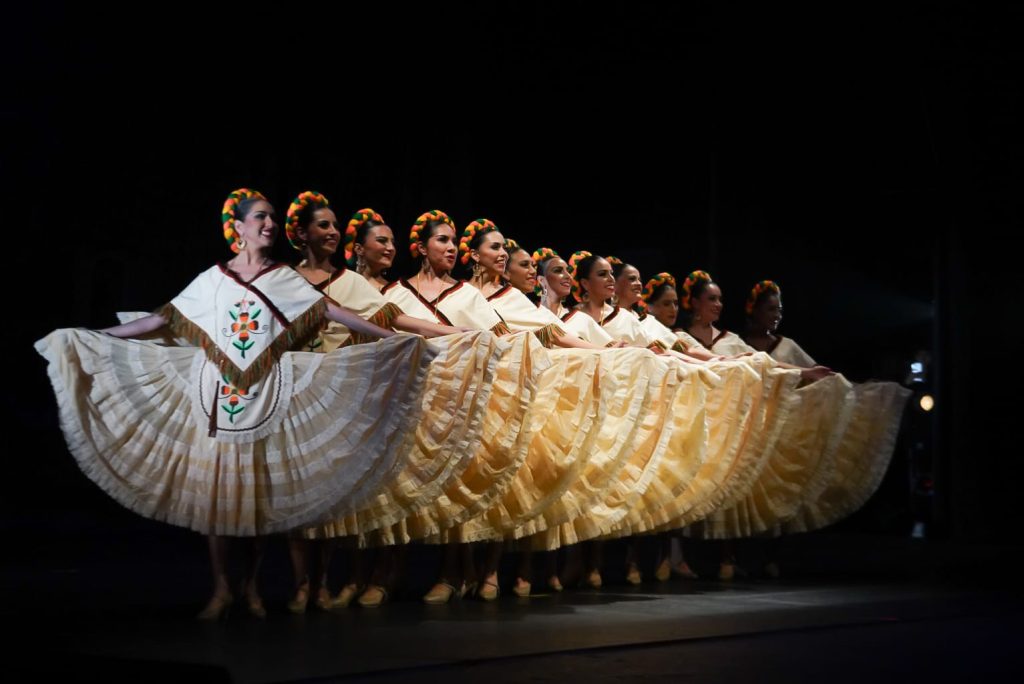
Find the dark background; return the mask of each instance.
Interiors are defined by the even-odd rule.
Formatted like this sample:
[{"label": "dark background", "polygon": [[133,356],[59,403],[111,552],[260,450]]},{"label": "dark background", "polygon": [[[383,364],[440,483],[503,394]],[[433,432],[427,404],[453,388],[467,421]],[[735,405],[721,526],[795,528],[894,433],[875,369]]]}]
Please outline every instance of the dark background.
[{"label": "dark background", "polygon": [[[408,227],[422,210],[443,208],[460,226],[484,215],[525,246],[615,254],[638,266],[645,278],[666,269],[681,279],[694,268],[709,270],[725,290],[725,327],[742,329],[742,301],[753,282],[770,277],[783,287],[786,315],[782,330],[818,359],[851,377],[902,380],[916,351],[930,351],[929,389],[938,399],[937,411],[913,419],[880,493],[848,527],[904,535],[911,519],[907,450],[915,440],[925,445],[936,494],[928,502],[936,536],[1015,540],[1020,453],[1016,431],[1021,288],[1015,238],[1021,227],[1022,13],[1020,6],[950,2],[871,6],[856,3],[787,9],[719,3],[503,3],[394,6],[338,10],[246,4],[231,12],[168,3],[131,11],[52,4],[12,9],[3,29],[2,153],[9,315],[4,345],[13,374],[3,405],[9,440],[4,501],[7,523],[29,532],[41,510],[104,511],[113,520],[129,519],[79,473],[63,445],[43,364],[29,345],[55,327],[111,325],[117,310],[153,309],[175,295],[198,272],[229,255],[220,236],[219,208],[229,190],[246,185],[263,191],[282,215],[292,197],[305,188],[326,193],[341,218],[366,205],[383,213],[404,248]],[[277,257],[290,258],[283,239]]]}]

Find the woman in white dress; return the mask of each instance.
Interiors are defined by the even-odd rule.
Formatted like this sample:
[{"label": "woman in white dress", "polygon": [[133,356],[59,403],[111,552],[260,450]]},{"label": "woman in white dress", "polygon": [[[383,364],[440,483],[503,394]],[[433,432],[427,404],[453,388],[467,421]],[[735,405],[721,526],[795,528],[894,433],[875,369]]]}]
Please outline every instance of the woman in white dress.
[{"label": "woman in white dress", "polygon": [[[308,344],[328,320],[370,338],[394,335],[328,300],[291,269],[269,259],[278,230],[272,205],[256,191],[241,189],[230,194],[222,211],[223,234],[235,257],[202,273],[178,297],[151,315],[102,331],[106,336],[84,331],[56,331],[36,345],[50,363],[50,377],[58,397],[78,397],[61,403],[61,420],[70,448],[85,473],[122,504],[143,515],[208,534],[214,591],[200,619],[217,619],[234,600],[227,574],[227,537],[260,537],[313,523],[331,511],[354,505],[365,486],[371,489],[394,464],[396,438],[409,430],[432,353],[423,353],[423,340],[405,335],[362,351],[314,359],[288,352]],[[383,367],[391,363],[385,386],[357,388],[326,400],[310,385],[329,384]],[[256,581],[262,544],[258,542],[241,588],[252,616],[266,615]],[[167,326],[173,336],[195,346],[177,346],[112,339],[151,336]],[[360,426],[358,412],[367,407],[396,416],[387,426]],[[363,439],[362,449],[321,438],[343,430]],[[88,395],[82,394],[85,381],[93,387]]]}]

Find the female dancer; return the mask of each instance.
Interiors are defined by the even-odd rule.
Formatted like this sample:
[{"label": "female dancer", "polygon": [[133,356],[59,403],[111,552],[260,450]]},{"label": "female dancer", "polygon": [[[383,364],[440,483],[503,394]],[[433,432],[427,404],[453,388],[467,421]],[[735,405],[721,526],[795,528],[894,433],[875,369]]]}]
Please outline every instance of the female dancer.
[{"label": "female dancer", "polygon": [[[344,266],[337,267],[331,262],[341,239],[339,222],[326,197],[314,191],[304,191],[291,202],[286,216],[285,231],[290,244],[302,253],[304,257],[295,270],[327,297],[381,327],[397,329],[429,337],[460,332],[454,328],[407,316],[395,305],[387,303],[367,279]],[[320,544],[320,574],[315,605],[323,609],[347,606],[365,583],[362,570],[365,552],[352,548],[352,577],[343,587],[336,598],[332,599],[327,586],[327,576],[334,540],[329,537]],[[308,542],[298,533],[288,539],[295,580],[295,595],[287,606],[292,612],[303,613],[311,593],[307,568]],[[332,323],[311,342],[310,351],[329,352],[343,346],[364,341],[360,335],[354,335],[344,326]],[[386,238],[381,229],[385,227],[382,218],[371,209],[364,209],[357,213],[350,225],[361,218],[363,225],[374,224],[362,232],[372,248],[361,250],[383,256],[394,249],[387,240],[375,241],[373,237]],[[385,580],[376,582],[360,598],[360,604],[369,607],[380,605],[386,595]],[[390,556],[384,551],[381,558]]]},{"label": "female dancer", "polygon": [[[471,265],[472,276],[469,282],[483,293],[489,293],[486,299],[511,329],[531,331],[547,347],[599,350],[603,348],[589,343],[563,330],[559,319],[548,310],[537,306],[526,297],[522,290],[534,284],[532,259],[527,251],[516,246],[515,254],[520,262],[515,265],[526,277],[520,278],[520,289],[501,282],[508,269],[508,254],[503,247],[511,241],[506,241],[494,223],[487,219],[478,219],[467,226],[459,240],[462,265]],[[528,596],[530,592],[530,540],[526,540],[523,545],[518,574],[512,591],[520,596]],[[484,588],[497,584],[497,567],[502,545],[493,543],[489,547],[484,569]],[[557,591],[562,588],[553,566],[554,556],[549,556],[548,586]],[[518,510],[522,518],[528,518],[529,514],[522,511],[524,507],[521,500],[509,505]],[[513,491],[522,498],[521,489],[513,486]],[[555,469],[550,462],[548,476],[554,480],[550,472]],[[531,461],[527,461],[526,470],[530,471]],[[552,496],[549,489],[543,496]]]},{"label": "female dancer", "polygon": [[[888,466],[899,428],[902,412],[910,392],[896,383],[872,381],[851,384],[852,408],[849,421],[840,441],[832,468],[823,468],[805,488],[799,512],[783,524],[783,532],[792,533],[816,529],[835,522],[860,508],[877,488]],[[780,288],[773,281],[761,281],[752,288],[745,306],[748,319],[747,332],[744,338],[753,348],[766,351],[779,361],[802,367],[813,367],[817,363],[794,341],[777,333],[783,311]]]},{"label": "female dancer", "polygon": [[[826,472],[830,471],[853,407],[848,394],[848,383],[840,376],[834,375],[825,381],[804,387],[796,393],[798,402],[765,466],[749,491],[689,530],[690,534],[725,540],[719,572],[720,579],[731,579],[737,570],[731,539],[776,533],[783,522],[794,514],[802,493]],[[682,308],[691,313],[687,333],[700,344],[713,351],[724,353],[755,352],[738,335],[715,327],[722,310],[722,291],[705,271],[694,271],[683,284]],[[820,377],[831,375],[831,371],[823,366],[811,365],[810,372]],[[780,361],[781,367],[797,367]]]},{"label": "female dancer", "polygon": [[554,250],[543,246],[532,254],[537,267],[539,276],[538,285],[540,292],[539,306],[552,312],[560,319],[565,330],[595,345],[603,347],[626,346],[626,342],[616,342],[595,320],[576,309],[569,310],[563,305],[572,290],[572,279],[568,265]]},{"label": "female dancer", "polygon": [[[384,288],[383,293],[388,301],[424,317],[431,316],[440,323],[464,326],[468,328],[489,330],[501,336],[511,332],[477,290],[450,277],[458,254],[454,224],[444,211],[435,210],[421,214],[410,231],[410,250],[421,266],[415,276],[394,282]],[[478,586],[476,570],[470,545],[451,539],[445,546],[441,572],[436,583],[423,598],[427,604],[445,603],[454,596],[464,596]],[[491,576],[480,587],[480,596],[488,601],[497,597],[497,584]],[[435,533],[445,533],[435,528]],[[475,501],[472,506],[482,505]]]},{"label": "female dancer", "polygon": [[367,208],[355,213],[347,225],[345,233],[345,257],[349,266],[365,278],[379,291],[388,285],[390,281],[386,279],[387,271],[392,265],[396,251],[393,233],[382,217],[371,209]]},{"label": "female dancer", "polygon": [[[201,274],[181,294],[155,314],[102,331],[108,338],[84,331],[56,331],[36,345],[50,363],[51,380],[58,397],[80,396],[75,402],[61,401],[61,420],[72,452],[85,472],[119,502],[144,515],[207,533],[215,591],[199,618],[217,619],[233,601],[226,570],[227,536],[261,536],[309,524],[358,493],[362,486],[374,487],[398,461],[393,437],[412,428],[426,369],[433,355],[419,338],[407,336],[346,355],[342,369],[336,355],[312,368],[305,357],[287,354],[288,349],[307,344],[328,319],[366,336],[389,337],[393,334],[330,302],[290,269],[271,261],[269,253],[278,233],[272,206],[257,192],[242,188],[230,194],[223,208],[224,236],[236,257]],[[306,374],[317,384],[331,385],[356,372],[380,373],[395,391],[368,393],[359,387],[325,397],[291,380]],[[121,342],[113,338],[142,336],[165,326],[196,347],[173,347]],[[252,615],[265,615],[256,582],[258,552],[242,587]],[[358,416],[368,408],[394,417],[388,425],[366,426]],[[344,430],[364,439],[359,447],[322,437]],[[87,375],[92,386],[86,401],[78,388]]]},{"label": "female dancer", "polygon": [[536,303],[536,290],[538,285],[537,274],[537,268],[529,251],[522,247],[514,239],[507,239],[505,249],[508,255],[504,277],[511,286],[530,297],[532,302]]},{"label": "female dancer", "polygon": [[[679,314],[679,302],[674,275],[662,271],[645,283],[642,295],[642,307],[648,318],[652,318],[670,330],[674,328]],[[666,580],[673,574],[688,579],[697,579],[698,576],[687,563],[679,536],[672,533],[661,533],[661,559],[656,568],[655,575],[660,582]],[[677,563],[672,562],[673,556],[680,558]]]},{"label": "female dancer", "polygon": [[654,318],[667,328],[674,330],[679,312],[679,302],[675,278],[669,273],[663,272],[658,274],[644,285],[643,298],[644,308],[648,315]]}]

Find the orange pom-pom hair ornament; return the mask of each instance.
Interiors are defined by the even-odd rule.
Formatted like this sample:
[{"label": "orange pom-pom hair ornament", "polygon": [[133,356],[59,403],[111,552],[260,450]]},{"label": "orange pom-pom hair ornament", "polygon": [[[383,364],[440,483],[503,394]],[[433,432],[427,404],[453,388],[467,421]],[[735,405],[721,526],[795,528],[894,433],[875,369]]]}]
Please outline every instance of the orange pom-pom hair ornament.
[{"label": "orange pom-pom hair ornament", "polygon": [[655,298],[655,292],[665,285],[675,288],[676,284],[675,278],[669,273],[665,272],[661,272],[646,282],[642,296],[643,300],[648,303]]},{"label": "orange pom-pom hair ornament", "polygon": [[544,289],[539,280],[544,277],[547,264],[553,259],[561,257],[553,249],[546,247],[541,247],[533,252],[531,256],[536,266],[538,274],[538,282],[533,292],[538,296],[542,296]]},{"label": "orange pom-pom hair ornament", "polygon": [[385,225],[385,222],[381,215],[376,212],[371,208],[363,208],[354,213],[347,226],[345,231],[344,254],[346,261],[350,267],[355,267],[357,259],[354,250],[360,228],[368,225],[372,227],[378,225]]},{"label": "orange pom-pom hair ornament", "polygon": [[646,312],[652,300],[659,299],[665,288],[676,288],[676,281],[672,274],[666,272],[662,272],[647,281],[644,288],[640,302],[643,306],[643,310]]},{"label": "orange pom-pom hair ornament", "polygon": [[[430,237],[433,227],[442,223],[446,224],[452,227],[453,231],[457,233],[458,231],[453,221],[443,211],[437,210],[432,210],[422,214],[418,217],[410,230],[409,247],[411,255],[415,258],[420,256],[418,249],[418,245]],[[422,238],[425,232],[426,238]]]},{"label": "orange pom-pom hair ornament", "polygon": [[464,230],[459,242],[459,260],[462,265],[468,265],[471,258],[470,252],[474,247],[473,243],[475,238],[481,237],[487,233],[498,230],[497,226],[491,221],[485,218],[480,218],[470,223]]},{"label": "orange pom-pom hair ornament", "polygon": [[237,220],[240,206],[255,200],[267,200],[264,196],[257,191],[246,188],[240,188],[230,193],[222,206],[222,219],[223,235],[230,249],[236,254],[240,252],[239,236],[235,228],[235,221]]},{"label": "orange pom-pom hair ornament", "polygon": [[569,270],[572,284],[571,289],[571,293],[574,299],[578,302],[583,302],[583,297],[582,291],[578,277],[578,272],[583,262],[588,259],[592,261],[595,259],[594,255],[587,251],[577,251],[572,254],[568,261]]},{"label": "orange pom-pom hair ornament", "polygon": [[697,270],[690,273],[687,277],[682,286],[682,291],[680,299],[680,307],[688,311],[692,310],[692,298],[694,295],[693,291],[696,286],[701,290],[713,281],[711,277],[707,272],[701,270]]},{"label": "orange pom-pom hair ornament", "polygon": [[553,249],[546,247],[542,247],[532,252],[532,257],[541,275],[543,275],[543,271],[544,267],[548,261],[554,258],[560,258],[558,254]]},{"label": "orange pom-pom hair ornament", "polygon": [[781,296],[781,291],[778,285],[774,282],[770,280],[764,280],[759,282],[751,289],[745,305],[745,311],[748,316],[752,315],[753,311],[759,300],[764,296],[771,294]]},{"label": "orange pom-pom hair ornament", "polygon": [[297,231],[307,209],[313,211],[330,206],[328,200],[320,193],[313,191],[303,191],[291,203],[287,211],[285,223],[285,234],[292,247],[300,251],[304,248],[304,244],[298,236]]}]

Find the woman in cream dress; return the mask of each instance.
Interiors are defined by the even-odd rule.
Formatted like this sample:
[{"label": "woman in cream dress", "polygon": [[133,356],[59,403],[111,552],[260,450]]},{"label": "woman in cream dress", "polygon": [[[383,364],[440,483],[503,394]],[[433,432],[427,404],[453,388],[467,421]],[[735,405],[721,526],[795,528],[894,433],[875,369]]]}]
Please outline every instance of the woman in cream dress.
[{"label": "woman in cream dress", "polygon": [[[819,483],[842,461],[848,426],[856,408],[856,399],[850,392],[850,383],[839,374],[832,374],[819,381],[801,387],[796,391],[797,403],[778,440],[774,450],[770,452],[751,487],[687,530],[690,535],[724,540],[777,534],[784,524],[797,515],[803,501],[820,487]],[[683,285],[682,306],[692,314],[687,330],[691,338],[714,352],[756,352],[738,336],[715,327],[722,309],[721,290],[706,272],[694,271]],[[719,576],[724,579],[730,579],[735,571],[735,562],[728,544],[724,550]],[[784,362],[777,362],[786,367],[796,367]],[[828,370],[815,364],[812,369]]]},{"label": "woman in cream dress", "polygon": [[[341,226],[326,197],[314,191],[306,191],[299,194],[290,204],[285,223],[286,236],[293,247],[302,252],[303,258],[295,270],[327,297],[377,325],[431,337],[459,333],[458,329],[408,316],[393,304],[387,302],[367,278],[355,272],[343,261],[337,266],[331,261],[342,242]],[[351,576],[333,600],[327,586],[327,575],[334,540],[329,535],[331,528],[327,526],[308,531],[310,535],[328,536],[320,545],[320,573],[315,604],[322,609],[346,606],[365,585],[364,568],[368,565],[364,550],[351,548]],[[295,580],[295,594],[287,607],[294,613],[304,612],[310,593],[310,585],[307,567],[308,542],[302,534],[294,534],[288,539]],[[386,596],[387,577],[391,574],[391,551],[380,551],[374,579],[359,598],[360,606],[369,607],[380,605]],[[365,341],[359,334],[354,335],[346,327],[332,323],[310,342],[308,350],[325,352]],[[375,223],[375,235],[363,236],[367,242],[384,234],[381,228],[386,228],[380,215],[368,208],[356,213],[346,232],[356,232],[354,222]],[[350,535],[349,543],[357,541]]]},{"label": "woman in cream dress", "polygon": [[[559,319],[551,312],[534,304],[521,289],[507,281],[509,254],[505,247],[507,241],[494,223],[487,219],[479,219],[466,226],[460,241],[461,262],[471,269],[470,283],[485,295],[488,302],[512,330],[532,332],[545,347],[554,348],[600,351],[605,347],[591,344],[564,330]],[[530,519],[540,516],[544,502],[554,499],[556,490],[568,488],[582,464],[582,460],[574,457],[582,453],[580,449],[566,451],[551,447],[561,437],[554,432],[565,425],[564,421],[548,420],[545,429],[531,444],[530,456],[500,504],[485,514],[484,519],[506,521],[501,534],[516,536],[516,523],[529,523],[531,531],[538,524]],[[560,394],[566,396],[564,385],[586,386],[595,382],[594,373],[600,378],[600,368],[592,355],[555,354],[554,358],[559,367],[557,372],[548,371],[545,376],[554,391],[561,386]],[[502,546],[491,542],[485,561],[482,591],[497,586],[497,568]],[[529,595],[529,546],[536,542],[529,540],[525,543],[520,571],[512,591],[521,596]],[[516,267],[526,272],[521,286],[529,285],[533,259],[523,249],[515,252],[525,264],[517,263]],[[548,585],[557,590],[561,584],[552,571],[548,578]],[[587,406],[578,397],[572,415]],[[558,453],[571,458],[557,460]]]},{"label": "woman in cream dress", "polygon": [[[137,513],[208,534],[215,591],[200,618],[219,618],[233,601],[226,565],[228,536],[258,537],[290,530],[360,505],[362,496],[378,487],[403,460],[405,445],[413,436],[426,374],[434,355],[421,337],[401,335],[379,343],[317,356],[288,351],[306,346],[329,319],[369,338],[394,335],[328,300],[291,269],[271,261],[268,253],[278,234],[272,206],[258,193],[242,188],[230,194],[222,211],[223,233],[235,257],[202,273],[177,297],[154,314],[101,332],[59,329],[35,345],[49,363],[50,378],[59,401],[61,423],[71,451],[84,472],[116,500]],[[252,615],[265,615],[255,579],[260,555],[257,550],[242,589]],[[193,347],[117,338],[151,336],[164,328]],[[362,417],[367,409],[388,419],[370,425]],[[330,439],[344,432],[348,440]]]},{"label": "woman in cream dress", "polygon": [[[840,520],[860,508],[876,490],[888,467],[898,433],[903,409],[911,392],[896,383],[872,381],[851,384],[853,409],[832,468],[823,470],[805,490],[799,511],[783,524],[783,531],[790,533],[813,530]],[[752,288],[746,303],[748,326],[744,339],[753,348],[767,352],[778,361],[802,367],[811,367],[817,364],[794,340],[777,333],[782,317],[781,289],[773,281],[761,281]]]}]

